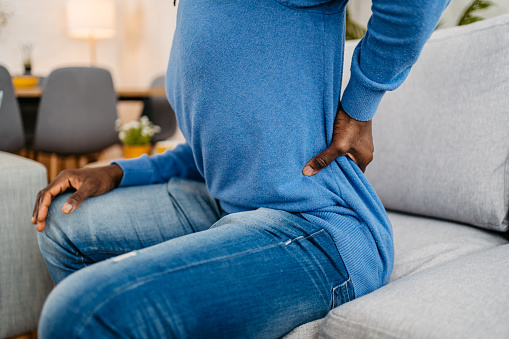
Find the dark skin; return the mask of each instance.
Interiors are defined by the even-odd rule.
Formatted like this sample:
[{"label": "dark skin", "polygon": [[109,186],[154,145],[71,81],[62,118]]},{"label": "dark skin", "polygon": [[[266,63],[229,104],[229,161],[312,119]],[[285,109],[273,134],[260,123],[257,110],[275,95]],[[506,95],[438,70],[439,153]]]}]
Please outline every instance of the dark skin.
[{"label": "dark skin", "polygon": [[[64,170],[45,188],[38,193],[32,216],[32,224],[36,225],[39,232],[43,231],[46,225],[46,219],[49,207],[53,199],[58,195],[70,189],[76,190],[65,203],[62,208],[63,213],[69,214],[78,208],[84,200],[89,197],[101,195],[110,191],[119,185],[123,176],[123,170],[117,165],[113,164],[108,166],[75,170]],[[364,172],[367,166],[372,160],[374,151],[371,121],[357,121],[349,116],[340,105],[334,122],[332,143],[327,148],[309,161],[301,172],[306,176],[311,176],[316,174],[341,155],[348,155],[359,167]]]},{"label": "dark skin", "polygon": [[123,175],[122,169],[117,164],[107,166],[94,168],[85,168],[77,170],[64,170],[45,188],[38,193],[32,216],[32,224],[36,225],[39,232],[43,231],[46,225],[46,219],[49,207],[53,199],[58,195],[63,193],[69,189],[77,190],[71,195],[62,208],[63,213],[69,214],[78,208],[84,200],[89,197],[101,195],[110,191],[119,185]]},{"label": "dark skin", "polygon": [[371,120],[367,121],[359,121],[352,118],[344,111],[341,105],[339,105],[333,128],[333,135],[331,144],[323,151],[317,155],[307,163],[302,172],[305,176],[311,176],[317,173],[327,166],[338,157],[345,155],[349,156],[359,167],[364,173],[367,166],[373,159],[374,148],[372,134],[372,124]]}]

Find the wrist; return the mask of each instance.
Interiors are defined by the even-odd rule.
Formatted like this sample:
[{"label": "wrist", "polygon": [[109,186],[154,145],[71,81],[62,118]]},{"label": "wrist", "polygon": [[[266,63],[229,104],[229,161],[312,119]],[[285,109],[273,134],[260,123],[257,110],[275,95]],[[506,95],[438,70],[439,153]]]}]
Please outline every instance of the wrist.
[{"label": "wrist", "polygon": [[122,181],[123,175],[124,174],[122,168],[118,165],[114,163],[107,166],[108,172],[114,184],[114,186],[115,188],[119,186],[121,181]]}]

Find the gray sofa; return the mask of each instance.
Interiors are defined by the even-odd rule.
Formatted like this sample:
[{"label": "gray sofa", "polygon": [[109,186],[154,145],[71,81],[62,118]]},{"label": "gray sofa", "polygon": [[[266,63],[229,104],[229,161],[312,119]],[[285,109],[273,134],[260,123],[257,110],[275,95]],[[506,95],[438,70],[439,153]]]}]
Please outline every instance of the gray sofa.
[{"label": "gray sofa", "polygon": [[0,314],[0,339],[24,334],[35,330],[43,303],[52,288],[52,283],[39,250],[35,228],[30,221],[37,192],[47,184],[46,169],[39,163],[8,153],[0,152]]},{"label": "gray sofa", "polygon": [[[474,24],[436,31],[427,44],[405,83],[396,91],[386,94],[373,121],[375,150],[375,158],[366,173],[386,208],[393,226],[395,250],[395,266],[388,285],[376,291],[331,310],[325,318],[300,326],[284,338],[509,338],[509,248],[508,239],[509,173],[509,14]],[[347,43],[346,74],[355,43]],[[349,79],[345,73],[344,84]]]}]

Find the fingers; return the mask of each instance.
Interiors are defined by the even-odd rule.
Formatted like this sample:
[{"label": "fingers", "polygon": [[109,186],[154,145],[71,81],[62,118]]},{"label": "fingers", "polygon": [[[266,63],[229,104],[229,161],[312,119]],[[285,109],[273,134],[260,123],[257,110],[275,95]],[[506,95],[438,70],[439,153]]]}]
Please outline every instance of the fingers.
[{"label": "fingers", "polygon": [[302,172],[305,176],[310,176],[314,175],[320,171],[327,166],[338,157],[347,153],[344,146],[337,144],[333,142],[327,149],[320,153],[309,161],[304,168]]},{"label": "fingers", "polygon": [[58,195],[66,191],[71,185],[68,179],[68,174],[63,172],[45,188],[38,193],[35,204],[32,217],[32,223],[37,225],[37,230],[40,231],[44,230],[46,223],[46,219],[48,212],[50,206],[53,199]]},{"label": "fingers", "polygon": [[62,212],[66,214],[68,214],[72,212],[79,207],[84,200],[90,197],[93,193],[89,188],[89,186],[82,185],[81,189],[80,189],[73,193],[62,207]]}]

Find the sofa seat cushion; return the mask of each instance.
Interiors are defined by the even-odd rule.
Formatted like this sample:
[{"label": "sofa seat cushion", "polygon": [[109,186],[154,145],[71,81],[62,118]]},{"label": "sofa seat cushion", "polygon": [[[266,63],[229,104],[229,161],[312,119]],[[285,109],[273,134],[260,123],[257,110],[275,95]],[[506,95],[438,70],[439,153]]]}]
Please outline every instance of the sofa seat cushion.
[{"label": "sofa seat cushion", "polygon": [[416,272],[421,271],[464,256],[471,253],[477,252],[504,244],[508,242],[500,233],[481,229],[463,224],[393,212],[389,212],[388,215],[393,227],[395,254],[394,268],[390,278],[389,283]]},{"label": "sofa seat cushion", "polygon": [[372,293],[345,304],[329,312],[321,328],[319,338],[495,338],[509,338],[509,290],[506,285],[509,278],[509,243],[466,256],[404,277]]}]

